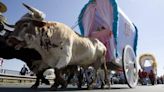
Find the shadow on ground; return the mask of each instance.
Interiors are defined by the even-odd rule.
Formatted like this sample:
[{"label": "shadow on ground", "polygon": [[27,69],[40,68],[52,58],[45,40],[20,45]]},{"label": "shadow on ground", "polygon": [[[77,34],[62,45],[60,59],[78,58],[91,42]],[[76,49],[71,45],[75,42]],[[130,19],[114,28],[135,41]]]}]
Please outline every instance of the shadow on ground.
[{"label": "shadow on ground", "polygon": [[[45,91],[48,92],[46,91],[51,91],[50,88],[40,88],[36,89],[26,88],[17,88],[13,87],[15,88],[9,87],[0,87],[0,92],[38,92],[43,91],[41,92]],[[64,89],[58,89],[55,91],[71,91],[69,92],[76,91],[86,91],[89,89],[85,88],[80,88],[82,89],[74,88],[68,88]],[[106,88],[106,89],[95,88],[97,89],[92,89],[92,91],[96,90],[96,91],[100,90],[98,91],[102,90],[100,91],[107,90],[111,90],[124,89],[130,89],[127,87],[112,87],[109,89]]]}]

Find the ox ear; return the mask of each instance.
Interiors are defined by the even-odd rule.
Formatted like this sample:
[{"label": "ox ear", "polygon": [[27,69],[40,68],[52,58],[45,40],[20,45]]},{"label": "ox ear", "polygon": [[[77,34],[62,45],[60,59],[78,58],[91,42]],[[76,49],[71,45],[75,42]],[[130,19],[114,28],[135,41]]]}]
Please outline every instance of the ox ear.
[{"label": "ox ear", "polygon": [[46,22],[42,21],[32,20],[34,21],[32,21],[34,25],[38,27],[42,27],[46,25]]}]

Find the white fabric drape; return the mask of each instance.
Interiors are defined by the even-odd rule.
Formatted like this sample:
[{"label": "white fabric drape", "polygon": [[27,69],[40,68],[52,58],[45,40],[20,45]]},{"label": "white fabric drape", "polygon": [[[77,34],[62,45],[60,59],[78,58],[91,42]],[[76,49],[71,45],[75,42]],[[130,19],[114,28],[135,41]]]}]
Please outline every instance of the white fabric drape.
[{"label": "white fabric drape", "polygon": [[[109,1],[110,0],[96,0],[96,2],[95,3],[91,3],[87,8],[84,13],[82,21],[83,23],[84,31],[84,35],[87,36],[91,36],[89,35],[93,33],[92,32],[96,31],[98,27],[101,28],[102,26],[106,28],[107,31],[112,31],[113,17],[113,13],[112,6]],[[109,36],[108,42],[109,44],[107,45],[108,53],[109,56],[108,61],[110,61],[114,59],[115,59],[115,52],[116,48],[113,35],[110,38]]]},{"label": "white fabric drape", "polygon": [[[112,6],[109,1],[110,0],[96,0],[97,4],[96,2],[96,9],[101,17],[101,18],[103,21],[104,23],[105,21],[105,25],[102,26],[104,26],[109,30],[107,31],[112,31],[113,17],[113,13]],[[114,42],[114,38],[112,34],[111,38],[109,38],[109,43],[111,44],[108,44],[110,48],[106,48],[108,49],[108,52],[110,56],[109,55],[110,59],[108,60],[112,61],[110,60],[115,59],[115,48],[116,50],[115,46],[116,47]]]},{"label": "white fabric drape", "polygon": [[95,13],[95,6],[96,5],[93,4],[89,5],[85,11],[86,11],[83,16],[83,22],[82,20],[83,24],[83,27],[85,31],[84,30],[84,35],[87,36],[89,35],[89,32],[91,28],[93,21]]},{"label": "white fabric drape", "polygon": [[96,9],[99,13],[99,14],[104,22],[109,26],[107,26],[111,31],[112,29],[113,17],[112,6],[112,4],[111,6],[109,0],[96,0]]}]

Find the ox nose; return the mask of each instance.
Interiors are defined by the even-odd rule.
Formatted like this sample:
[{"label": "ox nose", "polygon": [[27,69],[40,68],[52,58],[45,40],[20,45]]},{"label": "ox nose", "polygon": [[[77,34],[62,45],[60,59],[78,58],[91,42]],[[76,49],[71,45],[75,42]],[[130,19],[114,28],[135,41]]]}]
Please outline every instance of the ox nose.
[{"label": "ox nose", "polygon": [[9,37],[6,41],[6,43],[10,46],[16,46],[14,45],[18,44],[18,40],[17,39],[13,37]]},{"label": "ox nose", "polygon": [[15,47],[16,49],[20,49],[20,48],[25,46],[26,45],[24,41],[19,40],[16,38],[12,36],[8,38],[6,42],[9,46]]}]

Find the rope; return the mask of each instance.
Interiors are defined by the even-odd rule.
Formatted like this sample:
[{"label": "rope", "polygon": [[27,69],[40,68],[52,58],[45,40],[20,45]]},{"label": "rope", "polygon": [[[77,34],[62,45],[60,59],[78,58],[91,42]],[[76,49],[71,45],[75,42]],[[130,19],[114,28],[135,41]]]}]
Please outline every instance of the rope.
[{"label": "rope", "polygon": [[79,23],[77,20],[75,23],[76,24],[72,26],[72,27],[70,28],[74,30]]}]

